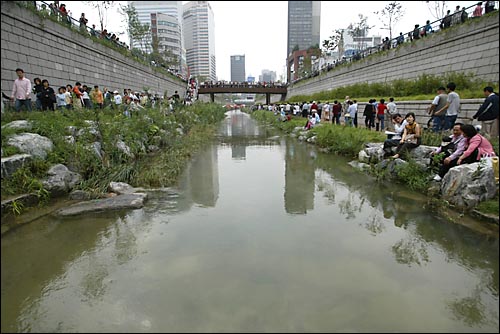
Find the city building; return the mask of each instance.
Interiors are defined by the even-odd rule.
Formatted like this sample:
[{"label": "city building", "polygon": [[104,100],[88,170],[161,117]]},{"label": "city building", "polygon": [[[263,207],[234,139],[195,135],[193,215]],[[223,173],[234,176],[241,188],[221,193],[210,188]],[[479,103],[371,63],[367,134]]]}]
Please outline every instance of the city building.
[{"label": "city building", "polygon": [[235,55],[230,57],[231,61],[231,81],[236,82],[245,82],[245,55]]},{"label": "city building", "polygon": [[[183,75],[187,74],[187,70],[185,54],[182,47],[182,29],[177,17],[171,15],[159,13],[151,13],[151,24],[152,40],[158,42],[158,51],[161,55],[167,52],[171,55],[167,60],[175,65],[170,66],[170,69],[177,73],[183,74]],[[153,51],[155,47],[153,42]]]},{"label": "city building", "polygon": [[301,78],[306,77],[312,74],[314,69],[314,65],[321,55],[321,50],[318,48],[311,48],[307,50],[299,50],[293,51],[291,55],[287,58],[287,74],[288,82],[292,82],[296,80]]},{"label": "city building", "polygon": [[186,53],[186,60],[189,72],[189,75],[195,76],[201,81],[209,80],[213,81],[217,81],[216,70],[215,41],[215,32],[214,15],[211,7],[208,1],[191,1],[183,5],[183,21],[184,37]]},{"label": "city building", "polygon": [[[138,19],[140,23],[151,27],[151,34],[144,41],[138,41],[131,38],[130,42],[131,48],[138,48],[147,53],[153,52],[152,37],[156,34],[158,38],[162,38],[165,40],[159,41],[162,48],[171,46],[176,48],[171,52],[178,58],[179,64],[174,67],[182,73],[187,71],[183,32],[182,25],[182,1],[128,1],[129,5],[134,7],[137,13]],[[158,20],[154,23],[151,18],[156,18],[160,14],[175,17],[176,20],[171,19],[162,19],[161,25]],[[164,32],[153,31],[155,25],[156,29],[160,29]]]},{"label": "city building", "polygon": [[288,27],[287,50],[287,80],[291,80],[290,62],[294,51],[301,51],[320,46],[320,28],[321,6],[321,1],[288,1]]},{"label": "city building", "polygon": [[262,82],[275,82],[276,80],[276,72],[265,69],[261,71],[263,72],[262,73],[259,77],[259,81]]},{"label": "city building", "polygon": [[344,29],[342,34],[343,40],[343,51],[342,56],[349,57],[353,56],[357,51],[364,50],[368,48],[377,46],[382,43],[382,36],[367,36],[353,37],[349,34],[347,29]]},{"label": "city building", "polygon": [[256,82],[255,81],[255,77],[251,75],[250,74],[247,78],[247,82],[252,83]]},{"label": "city building", "polygon": [[320,46],[320,28],[321,6],[321,1],[288,1],[288,27],[287,50],[287,58],[293,50],[305,50],[313,46]]}]

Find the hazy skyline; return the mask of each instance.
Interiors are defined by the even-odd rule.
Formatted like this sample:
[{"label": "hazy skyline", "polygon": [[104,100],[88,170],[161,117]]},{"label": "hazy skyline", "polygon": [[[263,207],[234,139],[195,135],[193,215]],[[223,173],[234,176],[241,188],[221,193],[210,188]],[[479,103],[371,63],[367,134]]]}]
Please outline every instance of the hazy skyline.
[{"label": "hazy skyline", "polygon": [[[246,76],[254,76],[257,80],[263,69],[275,71],[278,79],[284,74],[286,61],[287,27],[287,1],[209,1],[214,13],[215,27],[216,69],[218,80],[230,80],[230,55],[245,55],[246,61]],[[382,19],[373,12],[382,10],[391,1],[361,1],[353,2],[321,1],[321,24],[320,43],[332,35],[334,30],[345,28],[351,23],[355,24],[358,20],[358,15],[368,16],[368,24],[374,27],[369,31],[369,35],[388,37],[390,33],[383,26]],[[405,33],[413,29],[416,24],[424,25],[426,20],[436,21],[431,13],[425,1],[400,1],[405,12],[401,19],[394,25],[393,38],[401,32]],[[129,44],[122,16],[118,11],[120,3],[126,5],[128,1],[115,1],[115,7],[108,12],[108,31],[122,33],[119,38]],[[71,10],[73,17],[78,18],[82,12],[86,12],[90,25],[94,23],[99,26],[97,11],[85,2],[75,1],[65,1],[67,8]],[[453,12],[457,5],[468,7],[476,4],[478,1],[447,1],[447,8]]]}]

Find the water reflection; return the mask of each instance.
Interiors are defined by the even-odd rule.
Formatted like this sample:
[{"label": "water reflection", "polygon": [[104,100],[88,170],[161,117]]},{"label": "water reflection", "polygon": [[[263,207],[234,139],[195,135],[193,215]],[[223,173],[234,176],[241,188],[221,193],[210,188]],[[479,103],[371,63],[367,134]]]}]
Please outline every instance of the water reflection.
[{"label": "water reflection", "polygon": [[283,138],[275,139],[272,129],[260,128],[245,114],[231,113],[221,127],[221,137],[193,158],[181,178],[178,187],[152,191],[144,209],[105,216],[92,216],[62,220],[52,217],[25,226],[2,237],[2,332],[22,331],[65,332],[243,332],[274,331],[278,332],[387,331],[498,332],[499,243],[497,237],[478,234],[466,227],[441,220],[425,208],[425,198],[396,185],[388,188],[353,170],[345,159],[316,152],[314,146]]},{"label": "water reflection", "polygon": [[291,140],[286,140],[285,163],[285,181],[284,206],[287,213],[294,214],[305,214],[310,210],[314,209],[315,170],[315,163],[313,159],[309,157],[308,146],[302,144]]}]

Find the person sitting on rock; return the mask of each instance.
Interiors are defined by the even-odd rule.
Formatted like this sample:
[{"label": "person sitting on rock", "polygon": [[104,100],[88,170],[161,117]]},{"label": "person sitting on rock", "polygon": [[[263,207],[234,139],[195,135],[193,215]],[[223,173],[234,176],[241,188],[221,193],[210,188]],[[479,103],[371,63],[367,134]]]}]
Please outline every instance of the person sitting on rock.
[{"label": "person sitting on rock", "polygon": [[396,154],[391,157],[394,159],[398,159],[402,154],[407,155],[411,150],[416,148],[416,147],[420,146],[421,142],[421,129],[420,125],[416,121],[414,112],[409,112],[405,117],[407,124],[404,129],[403,135],[398,146],[396,150]]},{"label": "person sitting on rock", "polygon": [[384,150],[384,157],[389,157],[392,153],[392,147],[397,147],[401,139],[404,132],[405,126],[407,125],[407,121],[403,118],[401,114],[397,113],[392,116],[392,121],[395,130],[393,135],[389,138],[384,141],[383,152]]},{"label": "person sitting on rock", "polygon": [[477,162],[484,157],[495,157],[496,154],[491,143],[486,138],[479,134],[474,126],[469,124],[465,124],[460,126],[466,141],[467,148],[458,159],[457,165],[466,164]]},{"label": "person sitting on rock", "polygon": [[445,174],[452,168],[456,166],[458,159],[465,150],[466,146],[466,140],[461,129],[462,123],[456,123],[453,127],[453,132],[451,137],[448,137],[449,141],[446,142],[446,145],[442,145],[435,151],[431,152],[432,161],[434,161],[436,157],[440,157],[437,159],[440,165],[438,174],[434,177],[433,181],[441,181]]}]

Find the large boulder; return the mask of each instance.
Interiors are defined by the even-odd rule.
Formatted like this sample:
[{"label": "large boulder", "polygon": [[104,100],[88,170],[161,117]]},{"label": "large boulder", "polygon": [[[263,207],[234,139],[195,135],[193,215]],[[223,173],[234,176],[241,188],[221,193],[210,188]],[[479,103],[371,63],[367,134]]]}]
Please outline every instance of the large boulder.
[{"label": "large boulder", "polygon": [[32,129],[32,122],[27,120],[15,120],[17,121],[13,121],[6,124],[1,127],[3,129],[15,129],[28,130],[28,131]]},{"label": "large boulder", "polygon": [[7,145],[13,146],[19,149],[23,153],[29,154],[39,158],[44,159],[47,157],[47,153],[52,151],[53,147],[53,142],[49,138],[32,133],[23,133],[14,135],[8,138]]},{"label": "large boulder", "polygon": [[462,209],[469,209],[475,207],[479,202],[494,198],[497,191],[493,168],[488,163],[488,157],[477,163],[460,165],[450,169],[445,175],[441,182],[441,192],[442,198]]},{"label": "large boulder", "polygon": [[62,195],[67,193],[71,190],[80,182],[82,178],[80,174],[71,171],[65,166],[61,164],[58,164],[51,167],[47,173],[48,174],[48,178],[42,182],[44,188],[50,192],[53,196],[57,196]]},{"label": "large boulder", "polygon": [[1,178],[7,178],[11,176],[17,169],[21,168],[28,163],[33,160],[33,156],[28,154],[17,154],[15,155],[1,158]]},{"label": "large boulder", "polygon": [[131,194],[136,192],[136,189],[128,184],[123,182],[110,182],[108,189],[111,192],[118,194]]},{"label": "large boulder", "polygon": [[56,215],[63,216],[73,216],[88,213],[97,213],[115,210],[132,209],[138,209],[144,207],[144,202],[147,197],[147,195],[143,193],[135,193],[133,194],[124,194],[109,198],[93,200],[74,204],[68,207],[61,209],[56,212]]}]

